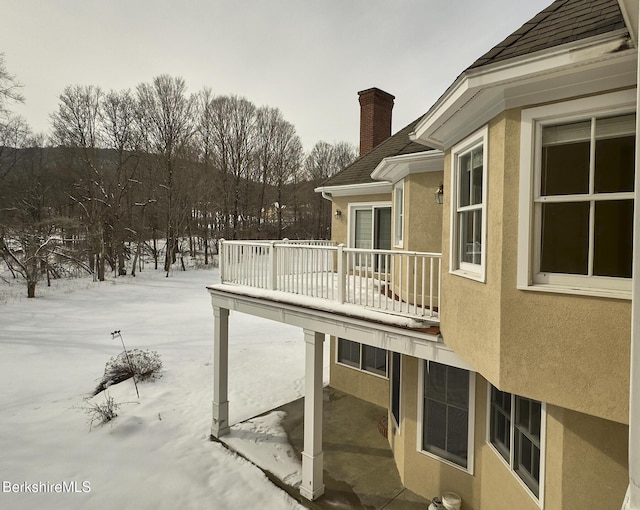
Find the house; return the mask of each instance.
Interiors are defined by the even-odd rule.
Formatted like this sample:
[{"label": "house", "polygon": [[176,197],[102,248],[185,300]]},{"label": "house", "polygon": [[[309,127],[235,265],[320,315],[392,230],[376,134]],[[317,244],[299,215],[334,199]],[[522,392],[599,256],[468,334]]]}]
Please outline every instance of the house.
[{"label": "house", "polygon": [[394,135],[389,137],[393,96],[376,88],[361,92],[361,158],[317,189],[332,202],[332,242],[223,242],[221,253],[222,284],[209,287],[215,316],[215,370],[212,435],[218,437],[228,430],[227,374],[228,310],[237,310],[302,327],[306,343],[305,424],[302,495],[312,500],[322,495],[321,367],[323,339],[329,334],[331,344],[331,386],[388,408],[389,442],[404,485],[427,498],[448,490],[461,494],[463,509],[545,509],[620,508],[632,478],[626,509],[639,508],[632,500],[638,481],[637,438],[637,408],[630,405],[629,388],[640,381],[629,361],[639,357],[632,336],[632,284],[635,181],[637,50],[637,3],[612,0],[557,0],[461,73],[430,110]]}]

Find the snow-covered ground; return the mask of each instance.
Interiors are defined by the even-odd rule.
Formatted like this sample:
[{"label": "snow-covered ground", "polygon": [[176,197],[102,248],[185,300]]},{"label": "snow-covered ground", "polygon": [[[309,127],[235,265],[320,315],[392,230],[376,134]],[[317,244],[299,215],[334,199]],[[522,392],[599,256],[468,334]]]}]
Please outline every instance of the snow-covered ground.
[{"label": "snow-covered ground", "polygon": [[[211,412],[213,315],[205,285],[220,282],[216,269],[175,272],[167,279],[161,271],[144,271],[135,278],[126,277],[95,284],[88,279],[62,283],[55,289],[38,288],[39,298],[26,300],[4,292],[0,304],[0,508],[95,509],[233,509],[256,508],[289,509],[300,505],[272,484],[258,468],[209,439]],[[229,445],[293,485],[300,480],[300,464],[288,445],[277,413],[246,421],[303,395],[304,347],[302,330],[232,312],[230,319],[229,401],[232,432]],[[89,396],[103,372],[106,362],[122,350],[120,342],[110,334],[120,329],[127,347],[158,351],[164,364],[162,377],[155,382],[141,383],[139,400],[131,380],[112,387],[107,392],[121,405],[116,420],[89,430],[85,398]]]}]

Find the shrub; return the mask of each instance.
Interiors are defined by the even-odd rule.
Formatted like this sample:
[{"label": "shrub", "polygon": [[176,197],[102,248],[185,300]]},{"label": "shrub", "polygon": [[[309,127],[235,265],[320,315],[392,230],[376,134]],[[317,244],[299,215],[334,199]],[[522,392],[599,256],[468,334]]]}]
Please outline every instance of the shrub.
[{"label": "shrub", "polygon": [[104,424],[114,419],[117,415],[117,410],[120,406],[112,397],[105,393],[105,403],[97,403],[86,401],[88,403],[84,408],[85,412],[88,414],[89,418],[88,422],[90,430],[96,422],[100,425]]},{"label": "shrub", "polygon": [[121,352],[118,356],[112,358],[106,363],[104,375],[95,390],[94,395],[95,395],[109,387],[110,385],[119,383],[130,378],[135,377],[135,381],[153,380],[158,377],[162,367],[162,362],[159,355],[156,351],[134,349]]}]

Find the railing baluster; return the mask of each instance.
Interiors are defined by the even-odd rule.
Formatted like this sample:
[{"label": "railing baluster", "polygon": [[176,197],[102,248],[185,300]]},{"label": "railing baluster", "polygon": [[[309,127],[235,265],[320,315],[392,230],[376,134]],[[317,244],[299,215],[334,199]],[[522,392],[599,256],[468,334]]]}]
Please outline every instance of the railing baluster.
[{"label": "railing baluster", "polygon": [[440,254],[386,250],[356,249],[321,241],[306,242],[294,241],[227,241],[220,239],[219,244],[219,256],[220,278],[223,283],[250,286],[357,305],[382,311],[405,314],[409,316],[439,318],[439,308],[441,297],[441,282],[442,260]]}]

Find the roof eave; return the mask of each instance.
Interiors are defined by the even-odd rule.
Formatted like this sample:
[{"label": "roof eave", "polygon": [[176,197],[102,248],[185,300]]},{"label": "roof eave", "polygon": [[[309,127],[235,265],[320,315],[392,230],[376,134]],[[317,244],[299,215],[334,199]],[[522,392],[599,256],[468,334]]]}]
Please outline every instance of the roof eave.
[{"label": "roof eave", "polygon": [[599,89],[603,90],[636,85],[635,63],[636,49],[628,49],[628,32],[623,29],[550,49],[465,71],[447,90],[417,125],[410,139],[442,150],[449,147],[487,122],[504,109],[560,99],[581,94],[593,94]]},{"label": "roof eave", "polygon": [[389,157],[385,158],[379,163],[371,174],[371,179],[389,181],[394,183],[412,173],[419,173],[439,171],[443,171],[444,166],[444,153],[439,150],[428,150],[428,151]]},{"label": "roof eave", "polygon": [[640,14],[639,11],[639,4],[638,0],[618,0],[619,5],[626,25],[629,29],[630,34],[636,48],[638,47],[638,27]]},{"label": "roof eave", "polygon": [[384,194],[391,193],[392,189],[392,183],[382,181],[380,182],[361,183],[333,186],[322,186],[314,189],[315,192],[324,194],[322,196],[346,196],[363,195]]}]

